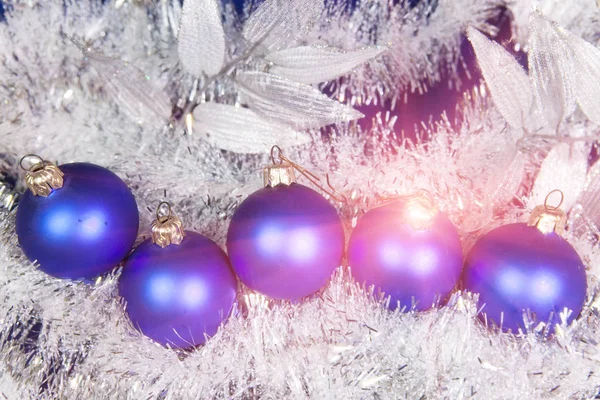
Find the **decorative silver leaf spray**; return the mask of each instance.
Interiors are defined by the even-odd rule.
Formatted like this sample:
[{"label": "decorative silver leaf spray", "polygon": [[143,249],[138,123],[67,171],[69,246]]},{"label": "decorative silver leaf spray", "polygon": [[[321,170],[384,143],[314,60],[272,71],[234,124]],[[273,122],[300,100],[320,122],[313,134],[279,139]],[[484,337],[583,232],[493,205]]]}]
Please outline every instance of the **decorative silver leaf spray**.
[{"label": "decorative silver leaf spray", "polygon": [[[573,129],[573,122],[568,132],[561,128],[567,118],[575,119],[582,128],[591,121],[600,124],[597,100],[600,96],[600,49],[573,34],[555,22],[548,19],[537,11],[530,15],[529,32],[528,74],[508,52],[471,27],[467,32],[488,88],[498,110],[510,126],[521,135],[520,143],[540,141],[549,148],[535,180],[529,205],[539,204],[550,190],[559,189],[565,194],[563,205],[567,211],[577,204],[584,189],[589,193],[597,193],[600,181],[593,180],[586,186],[586,178],[588,166],[589,143],[599,140],[597,136],[588,137],[581,133],[584,129]],[[585,215],[588,221],[600,221],[597,204],[592,204],[591,199],[598,201],[597,196],[582,196],[578,212]],[[574,114],[578,107],[583,112],[581,116]]]},{"label": "decorative silver leaf spray", "polygon": [[[361,113],[325,95],[313,85],[340,77],[384,52],[386,47],[370,47],[349,51],[323,46],[307,46],[305,42],[308,34],[323,11],[323,0],[266,0],[247,19],[242,33],[248,45],[242,55],[229,54],[218,0],[186,0],[182,9],[175,0],[168,13],[170,20],[181,14],[180,23],[174,31],[178,38],[178,56],[184,71],[196,80],[181,114],[172,118],[180,120],[189,134],[199,133],[216,147],[238,153],[256,153],[268,151],[272,145],[285,143],[289,146],[305,144],[311,139],[308,134],[300,131],[315,129],[331,124],[343,123],[362,117]],[[153,82],[128,63],[101,55],[79,45],[84,54],[97,71],[117,103],[130,112],[137,122],[167,120],[172,108],[164,92]],[[214,82],[228,80],[239,89],[239,97],[235,104],[206,105],[207,93]]]},{"label": "decorative silver leaf spray", "polygon": [[221,12],[216,0],[186,0],[183,5],[181,21],[178,33],[178,52],[180,61],[186,71],[195,76],[208,75],[215,75],[219,73],[224,64],[225,56],[225,35],[221,19]]}]

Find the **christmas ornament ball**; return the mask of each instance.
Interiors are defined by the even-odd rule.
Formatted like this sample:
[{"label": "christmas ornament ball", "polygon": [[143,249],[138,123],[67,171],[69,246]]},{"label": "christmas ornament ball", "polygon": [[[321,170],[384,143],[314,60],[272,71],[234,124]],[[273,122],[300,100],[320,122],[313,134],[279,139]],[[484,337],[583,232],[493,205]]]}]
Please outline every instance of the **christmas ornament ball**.
[{"label": "christmas ornament ball", "polygon": [[219,246],[204,236],[187,230],[181,244],[167,246],[162,248],[148,239],[135,249],[125,263],[119,282],[119,294],[126,302],[126,311],[134,326],[140,329],[142,333],[164,346],[168,345],[173,348],[186,348],[203,344],[206,340],[205,335],[212,336],[229,316],[236,298],[237,281],[231,269],[227,256]]},{"label": "christmas ornament ball", "polygon": [[19,244],[28,259],[37,261],[41,270],[55,277],[74,279],[93,278],[109,271],[123,260],[133,245],[137,235],[139,222],[138,210],[135,199],[128,187],[117,175],[105,168],[90,163],[72,163],[59,166],[64,175],[62,187],[53,190],[47,197],[34,195],[30,189],[23,195],[18,207],[16,217],[16,228]]},{"label": "christmas ornament ball", "polygon": [[351,235],[348,247],[348,261],[353,276],[358,283],[365,283],[367,287],[374,285],[375,293],[379,291],[390,297],[389,306],[394,311],[398,306],[405,311],[415,310],[422,311],[429,309],[434,305],[445,300],[459,281],[463,262],[461,244],[456,228],[444,214],[428,207],[397,200],[369,211],[359,220]]},{"label": "christmas ornament ball", "polygon": [[568,318],[569,323],[581,313],[586,295],[586,275],[582,260],[570,244],[558,234],[554,232],[544,233],[535,227],[522,223],[516,223],[499,227],[482,236],[467,255],[463,282],[465,289],[474,293],[479,293],[479,305],[483,306],[482,317],[506,331],[517,333],[519,328],[524,329],[524,311],[528,310],[537,322],[548,322],[552,325],[559,321],[559,314],[566,308],[573,311]]},{"label": "christmas ornament ball", "polygon": [[292,183],[288,185],[280,183],[274,187],[266,187],[255,192],[242,202],[232,218],[227,237],[227,248],[234,270],[242,282],[250,288],[272,298],[294,300],[313,294],[326,284],[334,270],[340,265],[344,250],[345,243],[343,227],[335,208],[320,194],[302,184]]}]

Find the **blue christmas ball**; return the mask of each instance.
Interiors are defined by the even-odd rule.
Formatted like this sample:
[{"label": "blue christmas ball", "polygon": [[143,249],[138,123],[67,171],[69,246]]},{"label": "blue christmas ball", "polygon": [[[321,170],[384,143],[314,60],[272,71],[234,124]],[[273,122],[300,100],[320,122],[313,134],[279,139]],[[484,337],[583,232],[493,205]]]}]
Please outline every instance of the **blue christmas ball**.
[{"label": "blue christmas ball", "polygon": [[126,310],[134,326],[140,329],[142,333],[164,346],[176,348],[186,348],[203,344],[205,340],[205,335],[211,336],[215,334],[222,322],[226,320],[231,312],[236,296],[237,281],[231,269],[227,256],[219,246],[209,239],[195,232],[186,232],[186,236],[180,244],[162,248],[148,239],[137,247],[125,263],[119,282],[119,294],[126,302]]},{"label": "blue christmas ball", "polygon": [[353,277],[360,283],[365,283],[367,287],[374,286],[375,294],[379,291],[390,297],[389,306],[393,311],[399,305],[404,311],[417,310],[421,311],[429,309],[434,305],[444,302],[459,281],[463,263],[461,243],[456,228],[442,212],[433,212],[425,226],[421,227],[415,225],[411,220],[411,214],[406,212],[406,203],[400,200],[369,210],[358,222],[350,238],[348,250],[348,260]]},{"label": "blue christmas ball", "polygon": [[36,196],[28,190],[20,201],[16,217],[16,231],[20,246],[28,259],[38,261],[40,270],[56,277],[74,279],[93,278],[109,271],[123,260],[132,247],[137,236],[139,221],[138,210],[134,197],[128,187],[117,175],[106,169],[96,165],[85,163],[62,164],[59,168],[64,174],[63,187],[52,191],[48,197]]},{"label": "blue christmas ball", "polygon": [[464,278],[464,286],[468,291],[479,294],[479,303],[483,308],[482,318],[506,331],[517,333],[520,327],[524,332],[524,313],[526,309],[537,322],[548,322],[552,325],[559,321],[559,314],[566,308],[572,311],[568,323],[577,317],[581,311],[586,297],[586,277],[584,265],[578,254],[568,242],[555,232],[543,233],[535,227],[522,223],[517,223],[499,227],[482,236],[470,251],[466,259]]},{"label": "blue christmas ball", "polygon": [[295,183],[289,185],[279,185],[258,190],[241,203],[232,218],[227,237],[227,248],[234,270],[244,284],[251,288],[272,298],[294,300],[313,294],[327,283],[332,273],[341,263],[345,243],[343,227],[335,208],[321,195],[308,187]]}]

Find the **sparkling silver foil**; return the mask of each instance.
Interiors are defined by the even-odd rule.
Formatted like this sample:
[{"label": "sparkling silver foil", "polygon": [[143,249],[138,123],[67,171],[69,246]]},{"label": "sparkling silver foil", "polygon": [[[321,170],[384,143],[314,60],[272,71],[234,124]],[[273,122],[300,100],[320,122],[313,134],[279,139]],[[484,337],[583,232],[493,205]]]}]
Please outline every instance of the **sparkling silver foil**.
[{"label": "sparkling silver foil", "polygon": [[[37,270],[21,253],[14,230],[14,212],[0,214],[0,394],[9,399],[63,398],[68,399],[223,399],[572,398],[592,398],[600,385],[598,290],[600,251],[587,237],[572,234],[569,238],[588,266],[589,301],[575,325],[559,327],[555,338],[548,340],[533,329],[519,337],[490,333],[476,317],[478,309],[471,293],[456,293],[446,307],[426,313],[390,313],[368,289],[354,283],[347,268],[338,269],[330,284],[314,297],[298,304],[272,301],[242,288],[236,313],[204,347],[188,352],[174,352],[153,344],[131,326],[115,293],[119,270],[91,284],[53,279]],[[176,32],[181,10],[177,1],[119,1],[102,6],[99,2],[4,2],[10,11],[6,23],[0,23],[0,153],[14,156],[34,152],[60,164],[73,161],[88,161],[110,168],[127,182],[138,200],[142,231],[148,231],[157,203],[168,198],[189,229],[202,233],[224,246],[228,221],[243,198],[262,187],[261,170],[269,163],[267,151],[251,155],[222,151],[199,134],[189,134],[180,122],[197,100],[234,105],[240,101],[235,81],[220,79],[210,81],[184,73],[178,61]],[[466,97],[459,123],[422,124],[418,134],[426,140],[409,141],[393,128],[398,115],[380,113],[371,132],[353,124],[339,124],[303,147],[283,148],[287,156],[319,176],[330,175],[332,185],[350,200],[338,208],[349,233],[352,223],[380,197],[411,194],[421,189],[429,190],[437,206],[456,223],[467,247],[480,233],[500,224],[523,220],[530,193],[542,163],[552,146],[516,143],[519,137],[482,91]],[[446,0],[421,2],[415,9],[381,0],[364,1],[350,17],[332,6],[324,11],[304,40],[347,49],[390,43],[394,50],[335,84],[336,99],[349,104],[375,104],[383,98],[402,98],[405,89],[421,89],[441,79],[443,67],[455,73],[463,30],[468,24],[488,31],[486,21],[499,1]],[[150,118],[141,126],[114,97],[116,93],[130,99],[142,87],[119,81],[131,75],[99,76],[63,33],[78,37],[87,47],[118,60],[127,60],[153,78],[173,107],[172,120]],[[223,31],[232,39],[227,52],[245,51],[240,23],[226,8]],[[565,131],[581,126],[576,120],[563,122]],[[593,135],[596,127],[583,124],[582,135]],[[146,96],[137,103],[154,115]],[[116,92],[106,88],[106,78],[124,91]],[[16,177],[13,160],[8,173]]]}]

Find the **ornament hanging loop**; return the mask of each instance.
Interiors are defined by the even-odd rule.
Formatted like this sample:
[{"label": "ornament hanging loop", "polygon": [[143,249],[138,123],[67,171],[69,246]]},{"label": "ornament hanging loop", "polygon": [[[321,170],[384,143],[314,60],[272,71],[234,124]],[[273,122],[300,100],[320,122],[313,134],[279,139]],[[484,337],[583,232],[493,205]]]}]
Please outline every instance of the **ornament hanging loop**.
[{"label": "ornament hanging loop", "polygon": [[[271,149],[270,154],[271,160],[274,166],[275,165],[282,165],[284,160],[283,153],[281,149],[278,145],[274,145]],[[276,157],[276,153],[279,158],[277,162]]]},{"label": "ornament hanging loop", "polygon": [[[564,193],[559,189],[555,189],[550,192],[547,195],[544,201],[544,208],[549,211],[553,211],[558,210],[563,203],[564,199]],[[549,206],[548,203],[550,196],[555,193],[559,193],[561,197],[559,202],[557,206]]]},{"label": "ornament hanging loop", "polygon": [[325,174],[327,188],[323,186],[320,178],[310,171],[299,164],[295,163],[284,155],[280,147],[276,145],[271,148],[270,154],[273,165],[264,169],[264,176],[265,186],[269,186],[273,187],[279,184],[288,184],[295,182],[295,177],[294,170],[301,174],[314,185],[333,199],[339,202],[347,203],[346,197],[335,189],[330,182],[329,174]]},{"label": "ornament hanging loop", "polygon": [[[49,161],[45,160],[39,156],[34,154],[27,154],[20,159],[19,164],[22,169],[26,171],[25,177],[25,181],[28,188],[34,196],[48,197],[52,192],[54,190],[62,188],[64,183],[64,174],[56,165]],[[38,162],[32,162],[28,168],[25,167],[24,162],[29,159],[34,159]]]},{"label": "ornament hanging loop", "polygon": [[153,242],[163,248],[172,244],[179,245],[183,240],[185,236],[185,233],[182,222],[178,217],[173,214],[170,203],[164,201],[158,204],[156,212],[156,219],[152,224],[151,229]]},{"label": "ornament hanging loop", "polygon": [[[166,222],[169,219],[173,217],[172,207],[171,206],[169,202],[163,201],[159,203],[159,204],[156,211],[156,220],[160,221],[162,223]],[[166,212],[165,214],[165,210],[166,208]]]},{"label": "ornament hanging loop", "polygon": [[[43,166],[44,160],[39,156],[35,154],[26,154],[20,159],[19,164],[20,168],[25,171],[28,172],[35,171],[40,169],[44,167]],[[38,161],[34,162],[31,162],[29,167],[24,167],[24,162],[29,159],[34,159]]]},{"label": "ornament hanging loop", "polygon": [[[546,197],[543,205],[535,207],[528,221],[528,225],[536,227],[541,232],[545,234],[551,233],[553,232],[559,235],[563,235],[567,219],[566,213],[559,208],[562,204],[564,199],[564,194],[560,189],[555,189],[548,193]],[[556,206],[550,206],[548,203],[550,196],[554,193],[559,193],[561,197],[559,204]]]},{"label": "ornament hanging loop", "polygon": [[272,163],[273,164],[263,169],[263,179],[265,187],[274,187],[281,184],[286,185],[296,182],[296,178],[293,165],[289,163],[284,164],[284,159],[281,148],[275,145],[271,148],[270,155]]}]

